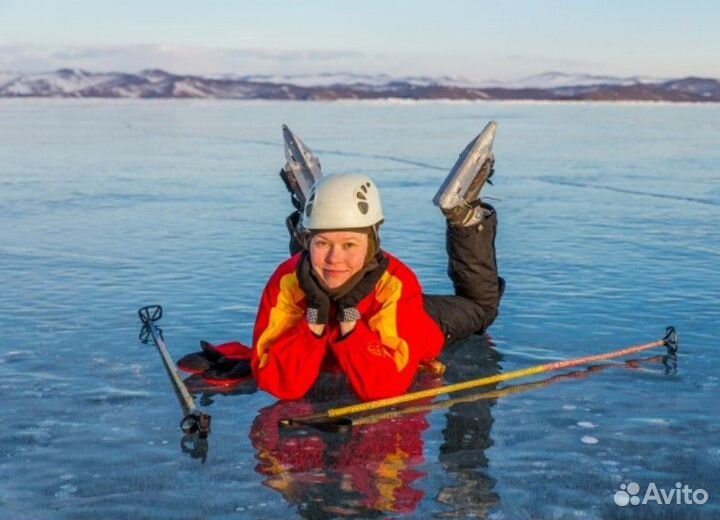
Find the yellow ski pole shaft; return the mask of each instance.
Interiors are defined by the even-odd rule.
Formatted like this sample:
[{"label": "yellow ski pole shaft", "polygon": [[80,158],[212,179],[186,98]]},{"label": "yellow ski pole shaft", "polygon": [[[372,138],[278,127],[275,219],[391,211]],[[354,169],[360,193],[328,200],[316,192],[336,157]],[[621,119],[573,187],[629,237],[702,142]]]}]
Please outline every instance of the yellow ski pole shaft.
[{"label": "yellow ski pole shaft", "polygon": [[613,367],[631,366],[631,363],[643,362],[648,363],[662,361],[663,356],[655,356],[650,358],[635,360],[629,360],[624,364],[612,364],[589,367],[587,371],[556,375],[536,382],[519,384],[490,391],[480,392],[428,404],[400,408],[390,411],[366,415],[352,421],[353,426],[375,423],[383,420],[396,418],[415,413],[422,413],[449,408],[457,404],[476,402],[482,400],[492,400],[547,387],[557,382],[574,380],[591,375],[597,369],[603,369]]},{"label": "yellow ski pole shaft", "polygon": [[410,393],[399,396],[361,403],[327,410],[326,412],[303,418],[291,419],[284,419],[279,422],[281,427],[302,424],[322,425],[324,419],[330,419],[328,426],[343,428],[350,425],[352,421],[339,421],[338,419],[351,415],[389,407],[405,403],[452,393],[557,370],[573,367],[598,361],[616,358],[665,345],[672,354],[677,350],[677,334],[674,327],[667,327],[666,335],[663,339],[606,353],[587,356],[569,360],[553,362],[455,384]]}]

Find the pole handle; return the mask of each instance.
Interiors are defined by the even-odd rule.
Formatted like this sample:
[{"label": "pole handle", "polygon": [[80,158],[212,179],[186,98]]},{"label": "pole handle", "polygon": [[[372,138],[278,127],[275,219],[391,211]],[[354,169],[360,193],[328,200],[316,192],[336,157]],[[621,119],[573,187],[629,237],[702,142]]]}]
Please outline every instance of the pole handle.
[{"label": "pole handle", "polygon": [[141,321],[144,325],[149,325],[154,322],[158,321],[162,318],[163,312],[162,306],[158,305],[151,305],[142,307],[138,310],[138,314]]},{"label": "pole handle", "polygon": [[666,334],[663,339],[664,343],[668,350],[668,354],[672,355],[676,354],[679,347],[679,339],[677,331],[674,326],[668,326],[666,329]]}]

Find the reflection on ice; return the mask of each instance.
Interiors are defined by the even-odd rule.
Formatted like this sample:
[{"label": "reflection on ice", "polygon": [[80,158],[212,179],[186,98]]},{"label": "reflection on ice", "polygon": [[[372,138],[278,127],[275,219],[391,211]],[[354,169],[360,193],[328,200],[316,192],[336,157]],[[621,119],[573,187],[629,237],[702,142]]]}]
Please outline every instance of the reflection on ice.
[{"label": "reflection on ice", "polygon": [[[719,452],[712,444],[718,433],[714,414],[718,382],[716,366],[719,213],[717,183],[720,106],[500,103],[284,103],[14,100],[2,102],[0,122],[0,219],[3,223],[0,247],[0,387],[5,398],[0,413],[0,459],[9,478],[0,480],[1,510],[10,518],[229,518],[367,517],[616,518],[620,513],[611,498],[623,481],[682,481],[698,487],[716,483]],[[427,293],[448,292],[442,218],[429,200],[469,134],[491,118],[500,121],[493,205],[501,212],[497,260],[508,283],[499,318],[490,330],[502,359],[476,343],[449,352],[447,383],[523,368],[538,360],[570,359],[652,337],[666,324],[676,324],[688,346],[677,374],[665,373],[660,361],[572,372],[413,405],[410,411],[366,418],[350,436],[338,437],[305,429],[283,437],[269,420],[275,401],[250,386],[234,393],[218,393],[195,382],[200,404],[213,408],[213,449],[193,460],[191,444],[179,447],[177,403],[159,361],[136,343],[138,305],[159,302],[168,309],[168,338],[175,355],[195,351],[199,338],[249,340],[262,284],[288,252],[283,219],[290,208],[276,171],[282,164],[281,123],[302,125],[328,172],[367,172],[385,191],[383,246],[416,268]],[[319,406],[352,398],[335,388],[312,404]],[[720,517],[716,504],[707,503],[697,516]],[[584,435],[598,440],[594,445],[580,442]],[[188,503],[202,504],[202,512],[188,509]],[[672,511],[673,519],[696,512]]]}]

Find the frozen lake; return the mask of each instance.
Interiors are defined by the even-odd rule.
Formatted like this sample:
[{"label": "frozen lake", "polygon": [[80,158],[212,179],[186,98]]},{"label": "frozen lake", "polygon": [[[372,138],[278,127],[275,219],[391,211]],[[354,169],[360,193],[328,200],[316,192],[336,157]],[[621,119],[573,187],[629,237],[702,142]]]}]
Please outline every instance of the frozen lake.
[{"label": "frozen lake", "polygon": [[[0,100],[0,386],[5,397],[0,414],[0,519],[437,518],[717,518],[720,514],[720,451],[718,343],[720,316],[720,106],[650,104],[356,103],[34,100]],[[306,405],[282,403],[249,387],[230,395],[197,394],[201,406],[214,417],[205,462],[181,449],[180,410],[155,348],[138,343],[140,305],[162,303],[164,336],[175,359],[198,348],[198,340],[250,342],[259,295],[272,270],[288,255],[284,217],[292,208],[278,172],[284,162],[281,125],[286,122],[320,158],[325,173],[358,172],[372,176],[380,186],[386,213],[382,245],[415,269],[427,293],[450,292],[444,249],[444,220],[430,200],[459,153],[489,119],[498,121],[495,185],[483,191],[499,212],[498,263],[508,285],[499,316],[485,340],[477,337],[448,350],[445,384],[661,339],[667,325],[676,325],[681,337],[678,372],[667,376],[658,349],[634,357],[638,363],[605,363],[602,370],[574,370],[498,385],[507,392],[456,402],[358,426],[348,436],[307,431],[278,433],[276,418]],[[708,493],[708,503],[616,505],[612,497],[633,481],[640,486],[640,499],[651,484],[670,492],[679,483]]]}]

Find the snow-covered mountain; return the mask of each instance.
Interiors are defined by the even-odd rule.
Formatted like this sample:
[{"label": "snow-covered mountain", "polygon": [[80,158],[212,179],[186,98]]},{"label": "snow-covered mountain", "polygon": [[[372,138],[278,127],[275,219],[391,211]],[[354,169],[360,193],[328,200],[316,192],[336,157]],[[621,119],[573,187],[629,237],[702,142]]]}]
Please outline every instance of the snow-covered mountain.
[{"label": "snow-covered mountain", "polygon": [[244,75],[225,75],[217,76],[218,79],[231,79],[258,82],[282,84],[288,84],[305,87],[357,86],[368,87],[382,87],[391,83],[400,83],[423,87],[443,85],[458,87],[476,87],[477,85],[470,81],[465,79],[447,76],[433,77],[423,76],[392,77],[385,74],[360,74],[348,72],[327,72],[329,73],[309,74],[277,75],[264,74]]},{"label": "snow-covered mountain", "polygon": [[364,75],[348,73],[333,73],[309,75],[227,75],[206,77],[191,75],[178,75],[155,69],[142,71],[136,74],[111,72],[95,73],[77,69],[63,69],[52,72],[28,74],[24,73],[0,72],[0,97],[81,97],[104,98],[192,98],[247,99],[325,100],[348,99],[451,99],[488,100],[492,99],[577,100],[720,101],[720,83],[717,79],[701,78],[664,79],[636,77],[627,78],[587,75],[570,75],[557,72],[551,72],[506,83],[493,82],[480,86],[459,78],[443,77],[392,77],[385,75]]},{"label": "snow-covered mountain", "polygon": [[505,82],[486,83],[490,87],[499,87],[519,89],[535,88],[546,89],[569,87],[582,87],[603,85],[622,86],[626,86],[638,84],[655,84],[662,83],[669,80],[659,78],[640,76],[622,77],[602,75],[582,74],[570,74],[561,72],[552,71],[543,73]]},{"label": "snow-covered mountain", "polygon": [[678,91],[691,93],[699,96],[703,98],[711,99],[717,96],[718,81],[713,79],[688,77],[683,79],[670,81],[664,84],[665,88],[672,91]]},{"label": "snow-covered mountain", "polygon": [[53,72],[29,74],[0,73],[0,95],[7,96],[62,97],[78,92],[87,91],[97,86],[113,82],[121,82],[126,75],[111,73],[90,73],[82,70],[70,69],[61,69]]},{"label": "snow-covered mountain", "polygon": [[334,73],[307,75],[225,75],[205,77],[189,75],[176,75],[157,69],[142,71],[136,74],[120,73],[92,73],[78,69],[63,69],[53,72],[28,74],[0,73],[0,97],[99,97],[142,98],[167,97],[269,99],[322,99],[395,97],[408,98],[465,98],[474,99],[486,96],[463,80],[447,77],[411,77],[395,78],[385,75],[364,75],[348,73]]}]

